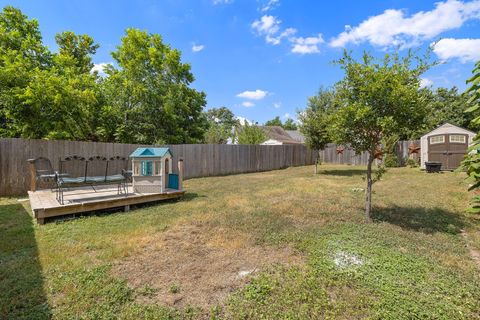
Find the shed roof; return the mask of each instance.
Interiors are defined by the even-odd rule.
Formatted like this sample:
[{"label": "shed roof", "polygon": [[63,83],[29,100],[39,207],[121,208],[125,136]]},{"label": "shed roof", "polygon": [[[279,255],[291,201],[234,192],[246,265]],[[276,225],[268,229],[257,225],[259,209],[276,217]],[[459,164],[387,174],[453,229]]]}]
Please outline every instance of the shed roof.
[{"label": "shed roof", "polygon": [[130,157],[163,157],[168,154],[172,155],[171,154],[169,148],[163,148],[149,147],[147,148],[137,148],[131,155],[130,153]]},{"label": "shed roof", "polygon": [[438,134],[442,134],[443,131],[449,129],[454,129],[456,132],[463,133],[471,135],[475,135],[475,133],[471,131],[461,127],[454,125],[450,123],[445,123],[440,126],[422,136],[422,138],[432,135]]},{"label": "shed roof", "polygon": [[275,140],[280,142],[284,144],[300,144],[302,143],[298,141],[293,139],[282,127],[278,126],[260,126],[260,127],[265,133],[269,139]]}]

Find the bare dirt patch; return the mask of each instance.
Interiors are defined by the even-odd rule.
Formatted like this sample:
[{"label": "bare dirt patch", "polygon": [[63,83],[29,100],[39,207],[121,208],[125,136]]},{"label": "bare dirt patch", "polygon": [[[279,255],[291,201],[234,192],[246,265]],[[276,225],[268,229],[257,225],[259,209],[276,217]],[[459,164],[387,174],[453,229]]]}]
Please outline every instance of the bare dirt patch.
[{"label": "bare dirt patch", "polygon": [[466,241],[466,245],[472,259],[477,265],[480,269],[480,251],[476,249],[469,245],[468,240],[469,237],[466,231],[462,229],[461,231],[461,235],[463,236]]},{"label": "bare dirt patch", "polygon": [[188,305],[199,307],[205,310],[212,306],[221,304],[231,292],[246,284],[250,276],[274,264],[297,265],[303,263],[303,257],[290,248],[277,248],[254,245],[248,237],[222,228],[210,229],[196,225],[181,225],[166,231],[152,243],[142,248],[137,252],[114,265],[113,270],[114,274],[127,279],[129,285],[138,292],[147,292],[136,297],[139,302],[154,303],[182,308]]}]

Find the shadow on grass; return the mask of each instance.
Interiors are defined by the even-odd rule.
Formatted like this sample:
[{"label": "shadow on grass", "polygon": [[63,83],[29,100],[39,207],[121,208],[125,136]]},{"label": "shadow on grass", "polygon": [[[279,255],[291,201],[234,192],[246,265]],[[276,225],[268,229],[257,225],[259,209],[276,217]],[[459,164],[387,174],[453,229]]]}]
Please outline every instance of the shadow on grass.
[{"label": "shadow on grass", "polygon": [[321,170],[320,168],[320,174],[328,175],[341,176],[349,176],[366,175],[366,169],[356,169],[336,170]]},{"label": "shadow on grass", "polygon": [[460,230],[466,226],[467,222],[462,215],[439,208],[407,207],[392,206],[394,207],[382,208],[375,208],[373,211],[373,220],[379,222],[387,222],[401,227],[405,229],[431,234],[438,232],[454,234],[460,233]]},{"label": "shadow on grass", "polygon": [[[51,223],[54,222],[66,222],[71,221],[77,219],[81,217],[91,217],[95,216],[98,217],[107,216],[112,214],[125,212],[124,206],[110,208],[92,211],[88,211],[80,213],[72,214],[67,214],[62,216],[50,217],[45,219],[45,222]],[[131,205],[130,206],[130,211],[125,213],[128,214],[136,210],[158,206],[159,206],[171,203],[182,202],[186,202],[191,201],[197,198],[206,198],[206,195],[200,195],[196,193],[192,192],[186,192],[184,195],[178,198],[153,201]]]},{"label": "shadow on grass", "polygon": [[0,319],[49,319],[52,315],[43,287],[44,281],[41,267],[38,255],[38,250],[34,232],[33,219],[21,204],[8,204],[4,205],[0,205]]},{"label": "shadow on grass", "polygon": [[205,195],[201,195],[197,193],[187,191],[182,197],[177,200],[180,201],[189,201],[193,200],[197,198],[204,198],[208,197]]}]

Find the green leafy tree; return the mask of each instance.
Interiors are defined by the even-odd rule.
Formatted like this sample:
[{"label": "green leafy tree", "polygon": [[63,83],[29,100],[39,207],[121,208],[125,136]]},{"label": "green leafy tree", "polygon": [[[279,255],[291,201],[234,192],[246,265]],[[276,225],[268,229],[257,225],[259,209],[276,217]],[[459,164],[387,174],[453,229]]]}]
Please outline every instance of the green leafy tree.
[{"label": "green leafy tree", "polygon": [[297,125],[293,119],[290,118],[285,121],[285,123],[281,126],[286,130],[296,130],[298,129]]},{"label": "green leafy tree", "polygon": [[336,108],[335,99],[335,91],[332,89],[328,89],[320,88],[317,94],[309,98],[306,109],[298,113],[298,118],[300,121],[299,130],[305,137],[305,143],[309,148],[318,151],[315,168],[315,174],[318,170],[316,165],[321,161],[320,157],[320,153],[326,146],[332,140],[327,129],[330,124],[330,117]]},{"label": "green leafy tree", "polygon": [[410,51],[405,57],[401,57],[396,53],[392,55],[386,54],[383,59],[376,59],[365,52],[361,61],[356,61],[351,55],[345,52],[343,57],[337,61],[345,73],[344,79],[337,84],[337,98],[339,102],[339,108],[334,114],[331,120],[330,133],[337,143],[350,145],[357,153],[368,152],[368,159],[366,179],[367,185],[366,190],[365,213],[367,221],[371,221],[372,193],[372,185],[379,177],[374,177],[372,168],[376,152],[380,146],[382,139],[396,134],[400,135],[407,130],[411,130],[422,124],[425,114],[424,107],[419,101],[420,75],[424,73],[430,66],[425,59],[414,56]]},{"label": "green leafy tree", "polygon": [[49,68],[52,62],[51,55],[46,46],[43,45],[38,22],[35,20],[30,20],[19,10],[10,6],[6,6],[0,14],[0,136],[16,137],[23,136],[27,137],[32,136],[28,128],[25,127],[24,120],[30,117],[35,117],[35,111],[30,111],[29,105],[26,105],[21,96],[25,91],[30,81],[35,78],[36,72]]},{"label": "green leafy tree", "polygon": [[[469,149],[469,153],[465,158],[462,164],[466,170],[470,183],[469,191],[478,191],[480,188],[480,135],[478,132]],[[480,118],[479,114],[480,108],[480,61],[476,63],[475,67],[472,71],[473,75],[466,83],[471,85],[466,92],[471,95],[467,103],[471,106],[465,111],[475,116],[471,123],[472,126],[477,127],[480,125]],[[471,208],[468,210],[473,213],[480,213],[480,195],[473,196]]]},{"label": "green leafy tree", "polygon": [[111,110],[121,121],[118,125],[115,134],[116,141],[135,143],[194,143],[201,142],[208,125],[203,109],[206,104],[206,94],[189,87],[194,80],[190,65],[181,62],[181,54],[179,50],[173,49],[163,42],[159,34],[151,34],[135,29],[128,29],[119,46],[112,56],[119,67],[110,66],[105,70],[108,76],[104,84],[104,91]]},{"label": "green leafy tree", "polygon": [[79,36],[70,31],[56,35],[59,52],[55,54],[50,53],[43,44],[37,20],[30,20],[17,9],[10,7],[5,7],[0,15],[0,76],[2,80],[0,86],[0,128],[2,136],[9,136],[31,138],[50,138],[91,140],[95,139],[92,123],[97,118],[94,114],[98,108],[96,96],[97,92],[96,76],[89,73],[92,67],[91,58],[98,47],[88,35]]},{"label": "green leafy tree", "polygon": [[235,117],[232,111],[225,107],[218,108],[213,108],[207,111],[206,113],[209,124],[209,127],[205,133],[205,142],[210,143],[219,144],[223,144],[227,143],[228,139],[233,139],[234,132],[239,125],[239,121]]},{"label": "green leafy tree", "polygon": [[98,46],[89,35],[77,35],[72,32],[66,32],[56,35],[56,40],[59,50],[57,54],[52,55],[52,67],[48,69],[37,71],[21,97],[26,105],[36,112],[37,116],[26,119],[25,124],[31,132],[35,132],[35,136],[44,138],[53,139],[97,140],[95,129],[98,119],[98,114],[101,109],[97,99],[98,93],[97,76],[89,71],[93,68],[92,57],[95,53]]},{"label": "green leafy tree", "polygon": [[217,123],[221,125],[224,125],[231,128],[237,127],[239,125],[239,121],[236,119],[234,114],[231,110],[226,107],[222,106],[224,107],[209,109],[206,113],[208,121],[211,122]]},{"label": "green leafy tree", "polygon": [[398,141],[400,140],[400,136],[398,134],[394,134],[389,136],[385,136],[382,140],[383,149],[384,151],[383,162],[386,168],[387,167],[398,167],[400,164],[396,151]]},{"label": "green leafy tree", "polygon": [[258,126],[254,124],[250,125],[246,121],[245,124],[242,128],[237,131],[237,140],[238,144],[260,144],[267,140],[267,138],[265,132]]},{"label": "green leafy tree", "polygon": [[475,129],[472,122],[473,118],[473,114],[464,112],[468,107],[469,94],[467,93],[462,94],[458,92],[458,88],[454,87],[450,88],[438,88],[432,92],[429,88],[422,89],[422,93],[427,104],[427,108],[428,112],[425,121],[425,128],[419,135],[426,133],[447,122],[463,127],[471,129]]},{"label": "green leafy tree", "polygon": [[265,122],[265,126],[281,126],[283,127],[282,121],[281,121],[279,116],[277,116],[273,119],[269,120]]},{"label": "green leafy tree", "polygon": [[283,124],[279,116],[277,116],[273,119],[269,120],[265,122],[265,126],[279,126],[286,130],[296,130],[298,129],[297,125],[293,119],[287,119]]}]

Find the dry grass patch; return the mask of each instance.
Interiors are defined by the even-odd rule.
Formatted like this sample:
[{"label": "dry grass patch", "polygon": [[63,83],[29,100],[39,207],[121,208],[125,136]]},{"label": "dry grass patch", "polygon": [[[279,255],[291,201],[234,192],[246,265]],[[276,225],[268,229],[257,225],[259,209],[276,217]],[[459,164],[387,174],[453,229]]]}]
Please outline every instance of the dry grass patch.
[{"label": "dry grass patch", "polygon": [[143,303],[154,303],[181,308],[191,305],[207,310],[212,306],[221,305],[229,294],[247,283],[250,275],[263,271],[274,264],[295,265],[302,263],[303,259],[299,254],[290,248],[278,248],[254,245],[248,235],[230,231],[222,228],[214,229],[208,229],[203,226],[194,224],[178,225],[162,234],[156,242],[144,247],[135,254],[123,260],[117,262],[112,269],[114,275],[127,279],[129,286],[139,293],[137,300]]}]

